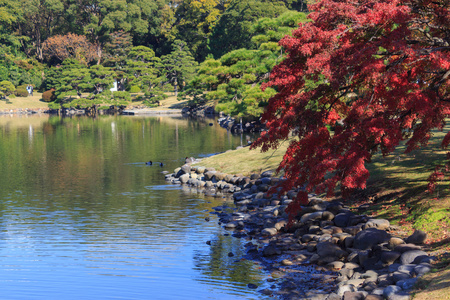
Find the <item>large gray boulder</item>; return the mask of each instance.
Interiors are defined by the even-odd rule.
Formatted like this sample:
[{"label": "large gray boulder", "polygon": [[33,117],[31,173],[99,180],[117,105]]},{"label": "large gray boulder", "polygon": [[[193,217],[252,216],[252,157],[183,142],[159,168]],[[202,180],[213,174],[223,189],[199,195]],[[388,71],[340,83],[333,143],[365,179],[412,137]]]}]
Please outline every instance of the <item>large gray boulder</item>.
[{"label": "large gray boulder", "polygon": [[390,225],[390,223],[388,220],[384,219],[371,219],[364,225],[363,229],[374,228],[382,230],[388,229]]},{"label": "large gray boulder", "polygon": [[401,255],[400,260],[401,264],[412,264],[410,263],[418,264],[422,261],[420,260],[429,256],[428,255],[426,252],[419,250],[413,250],[405,252]]},{"label": "large gray boulder", "polygon": [[383,243],[389,241],[391,237],[386,231],[377,229],[375,228],[368,228],[357,233],[355,236],[353,247],[357,249],[364,250],[372,249],[375,245]]},{"label": "large gray boulder", "polygon": [[426,241],[427,237],[427,233],[423,231],[419,230],[416,230],[412,235],[408,237],[405,241],[407,243],[419,245],[424,243]]},{"label": "large gray boulder", "polygon": [[212,180],[212,179],[216,173],[216,171],[208,171],[204,173],[205,180]]},{"label": "large gray boulder", "polygon": [[317,253],[318,255],[323,258],[327,257],[332,258],[336,258],[338,259],[342,257],[347,253],[343,250],[337,245],[330,242],[320,242],[316,245]]},{"label": "large gray boulder", "polygon": [[350,221],[350,219],[354,214],[349,212],[347,213],[340,213],[335,216],[334,221],[335,225],[339,227],[347,227]]},{"label": "large gray boulder", "polygon": [[183,175],[179,176],[179,179],[181,183],[187,183],[190,178],[189,174],[181,174]]}]

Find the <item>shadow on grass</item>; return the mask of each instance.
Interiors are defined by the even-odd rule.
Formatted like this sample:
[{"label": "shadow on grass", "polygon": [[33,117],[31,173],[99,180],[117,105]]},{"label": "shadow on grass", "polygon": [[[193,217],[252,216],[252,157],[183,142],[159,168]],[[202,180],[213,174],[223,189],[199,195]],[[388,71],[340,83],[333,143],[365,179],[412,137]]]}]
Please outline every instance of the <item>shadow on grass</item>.
[{"label": "shadow on grass", "polygon": [[177,104],[173,104],[168,107],[171,109],[181,109],[185,107],[186,106],[185,103],[175,103]]},{"label": "shadow on grass", "polygon": [[[440,148],[441,141],[446,132],[450,131],[450,126],[446,126],[442,132],[435,132],[429,142],[428,146],[415,150],[407,154],[403,153],[406,148],[403,144],[393,153],[385,157],[378,155],[374,156],[372,162],[366,164],[370,174],[366,189],[356,192],[348,199],[343,199],[349,206],[356,208],[363,204],[369,204],[367,209],[359,212],[382,218],[388,219],[391,223],[404,226],[409,232],[421,225],[423,230],[429,229],[429,234],[435,239],[444,239],[450,235],[448,228],[441,228],[444,230],[433,230],[438,225],[432,224],[432,218],[427,219],[423,214],[433,213],[440,210],[449,208],[450,190],[450,182],[447,175],[445,180],[437,182],[435,190],[431,193],[427,192],[428,184],[428,178],[438,165],[444,165],[446,160],[446,152]],[[450,226],[450,220],[443,220],[447,222]],[[419,218],[421,223],[417,223]]]},{"label": "shadow on grass", "polygon": [[421,300],[430,299],[450,299],[450,294],[448,293],[450,286],[450,268],[449,264],[450,258],[450,254],[446,253],[444,257],[440,260],[446,263],[433,266],[439,269],[435,270],[431,273],[429,273],[419,279],[416,284],[413,292],[414,296],[413,299]]}]

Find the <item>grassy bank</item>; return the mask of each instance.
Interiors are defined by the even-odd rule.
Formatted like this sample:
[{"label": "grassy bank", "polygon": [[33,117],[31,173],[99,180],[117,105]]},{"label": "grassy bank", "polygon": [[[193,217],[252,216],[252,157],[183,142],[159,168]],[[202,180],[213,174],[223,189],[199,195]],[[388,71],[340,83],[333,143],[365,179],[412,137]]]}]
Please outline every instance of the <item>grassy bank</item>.
[{"label": "grassy bank", "polygon": [[[450,186],[450,182],[446,180],[439,182],[434,193],[427,193],[427,179],[435,165],[442,163],[445,158],[445,152],[439,146],[444,133],[440,132],[435,132],[428,146],[408,154],[403,154],[404,146],[400,147],[395,153],[386,157],[378,155],[368,166],[371,176],[368,182],[368,188],[355,194],[349,199],[344,200],[351,207],[355,208],[361,204],[370,203],[370,209],[364,213],[380,218],[387,218],[393,225],[397,225],[401,228],[396,234],[405,237],[417,229],[426,231],[429,237],[425,247],[428,252],[438,257],[438,261],[434,266],[433,272],[420,279],[415,292],[414,299],[450,299]],[[288,145],[283,145],[279,150],[263,153],[258,150],[251,150],[247,147],[242,149],[231,151],[204,159],[198,164],[209,167],[213,167],[222,172],[233,174],[241,174],[245,175],[276,169]],[[448,132],[450,128],[448,125],[443,132]]]},{"label": "grassy bank", "polygon": [[42,101],[42,93],[33,93],[33,96],[23,97],[12,97],[10,96],[6,99],[0,100],[0,111],[16,110],[21,109],[48,109],[48,104]]},{"label": "grassy bank", "polygon": [[[0,100],[0,111],[10,111],[30,109],[34,110],[39,109],[48,109],[48,103],[43,101],[42,100],[42,93],[34,92],[33,96],[23,97],[12,97],[10,96],[6,99]],[[160,101],[161,105],[150,109],[159,110],[174,109],[178,109],[182,108],[186,105],[187,101],[178,101],[176,97],[170,94],[166,99]],[[129,105],[131,107],[142,106],[142,101],[131,101]]]}]

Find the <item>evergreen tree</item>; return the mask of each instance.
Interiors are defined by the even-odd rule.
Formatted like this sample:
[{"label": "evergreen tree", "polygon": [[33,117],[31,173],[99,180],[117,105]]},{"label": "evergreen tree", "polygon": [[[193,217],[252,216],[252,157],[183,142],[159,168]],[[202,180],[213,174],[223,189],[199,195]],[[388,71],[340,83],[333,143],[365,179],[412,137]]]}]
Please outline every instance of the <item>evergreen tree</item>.
[{"label": "evergreen tree", "polygon": [[280,38],[289,33],[296,27],[298,23],[306,21],[306,14],[292,11],[288,11],[277,18],[262,18],[252,25],[251,31],[254,36],[252,42],[256,50],[241,49],[232,51],[223,55],[219,60],[209,59],[201,64],[197,76],[189,83],[187,91],[183,94],[185,98],[190,97],[194,101],[199,102],[203,100],[214,100],[217,104],[215,109],[233,115],[256,118],[261,114],[269,98],[274,95],[275,90],[269,88],[261,91],[261,84],[267,81],[273,67],[283,60],[282,49],[277,42]]},{"label": "evergreen tree", "polygon": [[21,40],[24,38],[15,30],[23,19],[23,12],[21,8],[19,3],[15,1],[5,0],[0,0],[0,42],[4,45],[12,47],[14,50],[18,49],[21,45]]},{"label": "evergreen tree", "polygon": [[173,86],[175,95],[178,95],[178,91],[183,89],[186,83],[192,79],[196,71],[197,63],[194,59],[189,50],[185,42],[177,40],[173,44],[173,51],[169,54],[162,57],[161,59],[163,67],[163,71],[166,78],[166,82]]},{"label": "evergreen tree", "polygon": [[176,13],[177,20],[176,27],[178,39],[185,41],[192,52],[197,61],[202,61],[208,53],[207,42],[212,32],[212,30],[218,21],[220,16],[223,12],[224,7],[219,0],[183,0],[177,8]]},{"label": "evergreen tree", "polygon": [[27,55],[34,54],[39,61],[43,62],[43,41],[52,36],[53,36],[53,30],[58,27],[64,12],[64,3],[60,0],[19,0],[20,3],[23,10],[23,16],[21,24],[19,27],[19,31],[22,35],[26,35],[29,38],[29,42],[23,39],[22,41],[24,50]]},{"label": "evergreen tree", "polygon": [[166,96],[163,91],[162,82],[163,84],[164,79],[161,75],[162,69],[161,60],[155,56],[154,50],[144,46],[138,46],[132,48],[128,54],[127,67],[128,76],[130,85],[138,86],[146,95],[145,103],[152,104],[165,98]]},{"label": "evergreen tree", "polygon": [[105,52],[103,66],[108,67],[114,72],[114,77],[118,84],[118,91],[122,91],[126,89],[125,88],[127,77],[127,59],[128,53],[132,46],[132,38],[130,33],[122,31],[118,31],[110,34],[110,40],[105,46]]},{"label": "evergreen tree", "polygon": [[274,18],[277,17],[287,10],[285,3],[275,0],[232,0],[224,13],[223,13],[214,29],[209,42],[209,46],[214,57],[218,58],[228,52],[242,48],[251,49],[255,49],[251,42],[252,34],[251,28],[253,23],[257,20],[264,17]]},{"label": "evergreen tree", "polygon": [[148,31],[148,23],[147,19],[154,13],[157,8],[154,1],[150,0],[68,0],[67,18],[75,28],[82,28],[83,32],[97,47],[97,53],[99,58],[98,63],[101,64],[105,44],[110,41],[110,33],[116,31],[122,30],[137,35],[145,35]]}]

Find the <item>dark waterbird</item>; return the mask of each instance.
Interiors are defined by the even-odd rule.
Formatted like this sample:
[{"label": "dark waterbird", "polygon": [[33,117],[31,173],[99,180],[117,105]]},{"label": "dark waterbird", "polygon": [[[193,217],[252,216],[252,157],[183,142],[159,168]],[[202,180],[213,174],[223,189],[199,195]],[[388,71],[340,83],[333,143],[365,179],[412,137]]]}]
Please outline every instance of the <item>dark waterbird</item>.
[{"label": "dark waterbird", "polygon": [[148,165],[152,165],[153,164],[152,161],[149,161],[145,163]]}]

